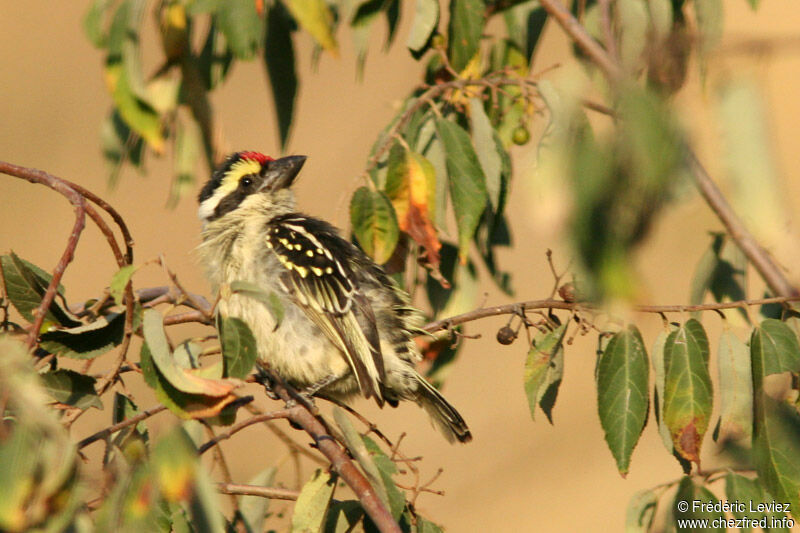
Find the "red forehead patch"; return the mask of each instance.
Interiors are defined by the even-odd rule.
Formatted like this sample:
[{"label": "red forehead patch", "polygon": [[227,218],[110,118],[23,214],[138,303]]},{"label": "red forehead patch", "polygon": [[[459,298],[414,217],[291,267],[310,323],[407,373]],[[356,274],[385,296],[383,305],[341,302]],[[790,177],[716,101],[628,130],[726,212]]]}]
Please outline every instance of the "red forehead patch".
[{"label": "red forehead patch", "polygon": [[263,164],[269,161],[274,161],[274,159],[261,153],[253,151],[244,151],[239,153],[240,159],[249,160],[253,160]]}]

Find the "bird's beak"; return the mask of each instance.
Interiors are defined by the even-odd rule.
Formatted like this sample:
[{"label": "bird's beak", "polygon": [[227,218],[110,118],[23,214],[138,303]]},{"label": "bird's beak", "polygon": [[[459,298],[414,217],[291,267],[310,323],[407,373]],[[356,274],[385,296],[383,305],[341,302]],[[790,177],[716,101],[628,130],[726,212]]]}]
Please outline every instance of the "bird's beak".
[{"label": "bird's beak", "polygon": [[270,162],[267,167],[261,189],[277,190],[291,186],[291,185],[304,164],[307,156],[301,155],[294,155],[281,158]]}]

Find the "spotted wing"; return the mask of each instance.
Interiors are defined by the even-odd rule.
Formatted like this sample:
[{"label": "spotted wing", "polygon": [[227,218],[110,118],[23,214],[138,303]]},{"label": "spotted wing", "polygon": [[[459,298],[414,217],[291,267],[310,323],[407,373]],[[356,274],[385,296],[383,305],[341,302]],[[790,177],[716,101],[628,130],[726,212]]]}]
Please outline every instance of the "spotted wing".
[{"label": "spotted wing", "polygon": [[308,316],[343,353],[357,380],[362,393],[368,398],[374,395],[379,403],[383,402],[381,390],[385,375],[378,334],[373,311],[369,302],[358,289],[351,269],[347,262],[337,259],[353,252],[352,245],[341,238],[332,227],[321,221],[304,217],[283,216],[273,220],[267,227],[267,245],[275,254],[285,269],[280,278],[284,289],[291,295]]}]

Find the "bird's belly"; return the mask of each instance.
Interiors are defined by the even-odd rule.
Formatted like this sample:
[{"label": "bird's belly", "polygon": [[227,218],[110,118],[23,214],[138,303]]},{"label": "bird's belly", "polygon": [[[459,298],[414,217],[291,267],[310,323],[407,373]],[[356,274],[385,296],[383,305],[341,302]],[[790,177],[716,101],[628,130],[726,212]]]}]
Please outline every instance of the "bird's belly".
[{"label": "bird's belly", "polygon": [[255,338],[258,349],[259,363],[265,364],[282,378],[301,387],[313,384],[331,375],[345,376],[350,370],[342,354],[315,324],[309,320],[301,308],[286,298],[281,298],[285,315],[276,328],[276,320],[272,313],[265,305],[246,296],[234,293],[229,298],[219,301],[219,311],[225,316],[240,318],[249,326]]}]

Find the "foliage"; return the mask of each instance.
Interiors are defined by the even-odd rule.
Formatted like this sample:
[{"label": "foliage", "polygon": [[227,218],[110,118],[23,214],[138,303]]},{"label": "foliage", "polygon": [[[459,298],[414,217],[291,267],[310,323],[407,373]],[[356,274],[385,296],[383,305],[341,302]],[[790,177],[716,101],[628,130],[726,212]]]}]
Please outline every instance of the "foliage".
[{"label": "foliage", "polygon": [[[512,294],[511,275],[499,266],[497,250],[512,244],[505,213],[511,183],[513,146],[530,144],[533,121],[548,121],[537,143],[537,178],[567,190],[571,204],[567,235],[576,255],[575,282],[558,286],[540,307],[542,319],[532,322],[523,303],[496,311],[513,315],[497,340],[510,345],[524,326],[528,334],[522,379],[532,418],[540,408],[551,423],[573,336],[597,333],[596,394],[599,420],[618,472],[627,475],[652,404],[659,434],[685,475],[634,495],[626,514],[628,530],[650,530],[667,488],[675,487],[674,499],[666,506],[667,524],[690,518],[725,518],[719,513],[681,509],[679,501],[716,500],[708,486],[724,479],[728,500],[788,503],[797,510],[800,487],[800,349],[796,294],[781,293],[729,219],[698,264],[687,303],[694,315],[666,324],[650,352],[637,324],[602,305],[623,302],[633,312],[674,312],[669,306],[631,306],[638,291],[631,257],[693,169],[687,136],[676,119],[672,97],[683,86],[692,56],[703,76],[709,76],[709,58],[723,31],[720,0],[626,0],[577,2],[568,25],[556,1],[478,0],[416,1],[412,26],[405,42],[423,74],[375,142],[349,206],[354,241],[401,284],[423,277],[429,312],[431,337],[422,341],[429,377],[438,387],[457,358],[458,325],[491,313],[473,315],[479,265],[502,291]],[[294,531],[388,528],[379,511],[403,531],[440,531],[439,527],[416,512],[415,499],[429,489],[414,461],[368,422],[361,432],[339,408],[326,426],[303,404],[239,420],[251,398],[239,393],[244,381],[272,379],[254,373],[257,351],[252,333],[242,320],[217,317],[204,298],[188,293],[170,272],[173,289],[133,291],[140,265],[109,235],[119,265],[102,297],[70,307],[58,273],[49,273],[11,252],[1,256],[3,321],[0,342],[0,530],[260,530],[280,521],[258,497],[296,499],[288,525]],[[170,195],[174,203],[193,187],[201,152],[209,171],[220,158],[211,95],[226,82],[237,62],[258,59],[266,65],[282,147],[288,142],[300,88],[295,46],[298,33],[308,34],[318,55],[338,56],[343,25],[353,37],[360,70],[364,68],[369,32],[380,18],[387,20],[387,46],[396,40],[401,1],[245,0],[165,0],[152,7],[143,0],[94,0],[83,22],[88,39],[104,54],[104,74],[113,105],[102,131],[102,149],[113,184],[126,164],[143,171],[146,158],[173,151],[175,168]],[[258,419],[286,418],[306,431],[325,458],[304,485],[293,491],[273,485],[277,467],[267,467],[249,482],[231,513],[223,515],[214,491],[232,491],[231,482],[215,485],[197,457]],[[576,75],[560,81],[533,74],[541,35],[547,21],[561,24],[575,42]],[[756,138],[747,150],[737,150],[750,139],[732,123],[731,101],[749,97],[747,91],[729,90],[722,111],[731,132],[731,162],[770,172],[757,112],[747,114]],[[140,409],[119,383],[123,372],[137,373],[181,424],[152,442],[145,421],[164,408]],[[700,470],[716,397],[721,404],[712,439],[739,452],[730,469]],[[110,427],[75,444],[65,430],[87,410],[109,406]],[[775,296],[758,320],[747,311],[749,265],[755,265]],[[152,8],[162,45],[153,74],[143,72],[141,39]],[[93,487],[79,460],[82,448],[100,440],[105,442],[102,487]],[[285,312],[276,296],[241,280],[223,288],[263,303],[280,324]],[[185,319],[216,327],[219,337],[174,340],[171,326]],[[710,341],[701,319],[712,308],[724,318],[723,335]],[[764,382],[777,376],[792,382],[783,398],[775,399]],[[109,372],[95,377],[88,372],[95,359],[117,353]],[[738,518],[782,520],[786,516],[768,507],[756,513],[732,513]],[[133,336],[143,337],[138,358],[128,353]],[[106,210],[127,231],[111,210],[84,191],[79,195]],[[719,376],[711,378],[710,354],[717,353]],[[732,322],[749,329],[748,342],[736,335]],[[194,433],[200,420],[210,437],[203,443]],[[11,338],[27,331],[29,350]],[[606,314],[614,326],[598,327],[597,314]],[[291,394],[273,382],[277,396],[287,401]],[[188,308],[184,315],[172,313],[174,305]],[[24,324],[12,322],[11,305]],[[67,244],[74,251],[80,229]]]}]

